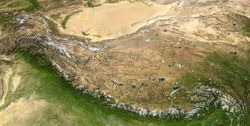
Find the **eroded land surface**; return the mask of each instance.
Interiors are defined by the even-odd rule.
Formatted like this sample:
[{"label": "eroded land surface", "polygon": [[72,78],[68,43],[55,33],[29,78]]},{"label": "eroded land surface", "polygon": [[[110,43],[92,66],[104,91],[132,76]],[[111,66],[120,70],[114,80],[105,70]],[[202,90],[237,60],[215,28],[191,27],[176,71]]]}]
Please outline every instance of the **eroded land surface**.
[{"label": "eroded land surface", "polygon": [[[205,74],[206,82],[198,81],[193,82],[185,78],[186,73],[195,74],[203,66],[199,64],[205,60],[213,52],[223,52],[229,55],[243,58],[249,58],[246,52],[249,48],[250,20],[250,1],[246,0],[180,0],[130,1],[95,1],[94,5],[99,5],[90,8],[86,7],[81,1],[67,1],[58,3],[54,1],[37,1],[37,9],[33,4],[27,3],[17,7],[7,7],[12,2],[6,1],[0,2],[2,15],[11,17],[10,22],[0,27],[2,30],[0,40],[0,53],[5,55],[14,54],[22,52],[28,52],[34,56],[40,56],[48,60],[63,77],[71,82],[73,86],[83,91],[98,96],[103,95],[107,98],[108,103],[115,107],[122,108],[137,112],[142,115],[162,116],[171,115],[183,115],[188,118],[212,104],[218,105],[223,109],[228,111],[237,113],[245,110],[249,107],[249,86],[245,85],[244,91],[240,92],[234,90],[236,86],[222,86],[213,83],[213,79],[219,82],[223,82],[228,79],[211,78],[216,74]],[[40,100],[30,98],[31,103],[26,103],[26,99],[21,99],[17,102],[11,104],[0,113],[1,116],[15,111],[16,115],[21,114],[24,108],[34,103],[37,107],[26,112],[36,112],[44,108],[47,103]],[[4,78],[10,78],[12,70],[5,69],[0,74],[2,79],[0,87],[1,104],[4,104],[7,90],[15,90],[22,79],[19,75],[12,77],[13,88],[9,88],[7,84],[9,80]],[[239,68],[238,70],[245,70],[248,72],[232,72],[244,80],[241,84],[245,83],[249,85],[249,60],[245,64],[246,69]],[[238,64],[234,63],[229,70],[225,70],[224,73],[233,69]],[[226,78],[230,79],[236,77],[232,74]],[[227,57],[220,56],[215,62]],[[225,83],[234,83],[233,79]],[[213,67],[221,70],[217,65]],[[5,56],[7,61],[10,56]],[[225,61],[224,66],[229,61]],[[5,120],[9,120],[7,115]],[[20,104],[20,107],[14,108]],[[33,6],[34,10],[30,11]]]}]

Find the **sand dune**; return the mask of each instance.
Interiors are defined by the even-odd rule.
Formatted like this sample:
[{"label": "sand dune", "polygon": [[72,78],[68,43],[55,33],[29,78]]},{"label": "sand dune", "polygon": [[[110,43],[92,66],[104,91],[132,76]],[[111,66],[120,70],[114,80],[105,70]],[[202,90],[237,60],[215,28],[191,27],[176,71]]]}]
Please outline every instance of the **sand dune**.
[{"label": "sand dune", "polygon": [[163,5],[155,4],[151,3],[150,5],[145,3],[139,2],[130,3],[130,2],[125,1],[113,4],[105,4],[101,6],[93,8],[85,8],[79,13],[72,16],[66,24],[66,28],[63,32],[74,35],[83,36],[82,31],[90,35],[87,36],[91,38],[95,41],[106,39],[110,39],[118,37],[127,34],[135,32],[141,25],[141,23],[145,23],[148,20],[165,14],[169,10],[170,5]]}]

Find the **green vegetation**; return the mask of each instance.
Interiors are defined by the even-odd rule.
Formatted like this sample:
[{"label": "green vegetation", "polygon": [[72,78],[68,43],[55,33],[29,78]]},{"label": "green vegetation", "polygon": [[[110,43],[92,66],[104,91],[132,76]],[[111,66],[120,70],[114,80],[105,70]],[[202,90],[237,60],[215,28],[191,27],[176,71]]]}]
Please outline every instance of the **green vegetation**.
[{"label": "green vegetation", "polygon": [[83,34],[81,35],[88,36],[89,34],[83,31],[81,33]]},{"label": "green vegetation", "polygon": [[60,13],[56,14],[51,14],[50,17],[51,18],[54,20],[56,20],[60,18]]},{"label": "green vegetation", "polygon": [[69,20],[72,15],[69,15],[65,16],[65,17],[61,23],[62,27],[65,29],[66,28],[66,24],[68,20]]},{"label": "green vegetation", "polygon": [[27,8],[25,9],[28,11],[33,11],[37,9],[38,7],[39,9],[39,4],[37,0],[28,0],[29,2],[29,4]]},{"label": "green vegetation", "polygon": [[11,21],[13,17],[5,14],[0,13],[0,28],[5,25],[10,21]]},{"label": "green vegetation", "polygon": [[107,3],[118,3],[120,1],[118,0],[107,0]]},{"label": "green vegetation", "polygon": [[7,7],[12,8],[23,7],[27,5],[28,3],[28,1],[17,0],[15,1],[14,1],[8,4]]},{"label": "green vegetation", "polygon": [[250,50],[246,51],[242,55],[235,53],[216,52],[209,54],[205,61],[195,73],[187,73],[182,79],[183,83],[190,86],[190,87],[195,88],[202,83],[202,85],[207,85],[219,89],[225,93],[229,94],[235,98],[246,103],[247,110],[244,123],[247,123],[249,126],[250,100]]},{"label": "green vegetation", "polygon": [[227,125],[230,120],[228,118],[224,111],[222,111],[216,108],[212,108],[205,112],[206,116],[195,118],[191,120],[177,119],[172,119],[168,120],[149,117],[141,117],[134,113],[125,110],[112,108],[105,103],[103,99],[98,99],[86,94],[84,94],[80,91],[75,90],[71,85],[70,82],[66,81],[56,73],[50,63],[45,60],[42,55],[31,55],[27,53],[21,53],[18,57],[23,65],[21,74],[22,76],[21,84],[18,87],[15,92],[11,92],[8,97],[9,101],[13,102],[23,97],[28,97],[35,94],[38,99],[42,99],[46,101],[50,104],[47,109],[42,111],[40,116],[35,118],[31,118],[29,122],[24,122],[28,125],[76,125],[101,126],[106,125],[115,126],[119,125],[120,126],[212,126],[210,125],[218,126]]},{"label": "green vegetation", "polygon": [[85,2],[84,6],[87,7],[95,7],[94,2],[93,0],[84,0]]},{"label": "green vegetation", "polygon": [[[43,3],[45,5],[46,3],[46,7],[60,7],[64,4],[63,0],[48,0],[44,1],[32,0],[14,0],[10,1],[7,5],[7,7],[11,8],[24,9],[29,12],[30,12],[40,9],[39,7],[41,7]],[[72,3],[75,0],[71,0]]]},{"label": "green vegetation", "polygon": [[[63,2],[63,0],[49,0],[52,2]],[[75,0],[70,0],[73,1]]]},{"label": "green vegetation", "polygon": [[248,37],[249,35],[250,37],[250,21],[246,21],[245,26],[244,25],[243,29]]}]

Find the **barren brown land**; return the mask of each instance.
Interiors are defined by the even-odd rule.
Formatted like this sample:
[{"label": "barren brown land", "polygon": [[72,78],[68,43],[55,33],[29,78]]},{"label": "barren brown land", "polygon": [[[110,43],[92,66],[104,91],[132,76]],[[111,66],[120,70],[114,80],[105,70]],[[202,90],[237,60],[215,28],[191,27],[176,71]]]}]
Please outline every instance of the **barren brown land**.
[{"label": "barren brown land", "polygon": [[[165,0],[143,1],[118,1],[114,3],[99,1],[94,1],[97,6],[89,7],[80,1],[75,0],[72,3],[66,0],[62,5],[51,4],[46,0],[38,1],[39,7],[32,12],[26,10],[20,7],[23,11],[16,11],[17,8],[13,9],[7,7],[8,1],[0,2],[1,7],[0,11],[7,15],[13,16],[12,21],[2,26],[2,33],[0,37],[0,53],[4,55],[28,52],[33,55],[42,57],[52,64],[55,70],[67,80],[69,80],[74,87],[97,97],[104,96],[109,105],[137,112],[141,115],[161,116],[165,114],[182,114],[188,118],[198,109],[207,105],[206,99],[204,106],[198,104],[203,99],[194,94],[201,91],[210,92],[215,91],[219,97],[214,98],[222,107],[234,112],[241,109],[242,101],[241,94],[235,93],[232,87],[225,87],[221,92],[218,85],[214,87],[204,86],[202,82],[196,82],[192,84],[183,82],[183,77],[188,73],[196,73],[201,67],[200,63],[206,61],[208,55],[214,52],[225,52],[231,55],[236,55],[245,58],[247,57],[246,51],[249,47],[250,42],[249,31],[247,30],[250,20],[250,1],[246,0]],[[9,113],[15,112],[15,116],[21,115],[29,106],[38,106],[25,112],[30,113],[39,111],[48,106],[46,101],[31,98],[27,99],[20,99],[0,112],[0,118],[3,114],[5,120],[3,124],[11,118]],[[22,79],[18,74],[14,75],[9,75],[12,71],[1,67],[0,78],[0,94],[1,102],[4,102],[6,93],[9,89],[13,92],[17,89]],[[8,83],[11,79],[12,87],[8,89]],[[6,55],[7,57],[13,58],[13,56]],[[209,80],[212,75],[207,75]],[[14,65],[10,67],[21,67]],[[14,69],[18,73],[19,69]],[[210,95],[211,100],[214,95]],[[245,98],[250,97],[246,94]],[[249,76],[244,77],[249,79]]]}]

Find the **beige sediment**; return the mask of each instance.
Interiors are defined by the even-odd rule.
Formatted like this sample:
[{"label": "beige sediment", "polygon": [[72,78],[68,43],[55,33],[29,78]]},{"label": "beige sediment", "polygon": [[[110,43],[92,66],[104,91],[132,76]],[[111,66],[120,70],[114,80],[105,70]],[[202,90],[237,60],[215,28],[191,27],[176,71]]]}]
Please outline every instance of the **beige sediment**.
[{"label": "beige sediment", "polygon": [[[125,1],[117,3],[109,3],[93,8],[86,8],[82,7],[79,12],[75,14],[70,17],[66,24],[66,30],[59,26],[59,28],[62,33],[76,36],[81,37],[85,37],[90,38],[93,42],[119,38],[119,37],[134,33],[140,29],[146,26],[156,23],[157,21],[170,19],[173,18],[187,18],[187,17],[195,19],[197,17],[214,14],[218,12],[228,11],[227,10],[213,5],[208,4],[207,6],[199,6],[195,7],[190,3],[186,1],[178,2],[178,1],[168,4],[158,4],[151,2],[147,1],[143,2],[132,2]],[[192,32],[196,32],[200,27],[196,24],[201,24],[198,22],[190,22],[183,27]],[[201,0],[200,3],[207,3],[207,0]],[[214,33],[213,29],[205,29],[210,32]]]},{"label": "beige sediment", "polygon": [[[1,116],[0,126],[14,125],[18,124],[19,125],[26,125],[27,120],[28,120],[34,115],[36,115],[45,109],[48,104],[43,100],[39,100],[34,97],[36,96],[32,96],[28,98],[23,97],[23,98],[18,99],[17,101],[14,101],[4,109],[0,111],[0,118]],[[3,94],[1,99],[0,100],[0,106],[2,106],[5,102],[7,94],[11,91],[14,92],[17,88],[20,83],[22,77],[18,74],[22,69],[22,67],[20,67],[20,64],[11,64],[13,65],[8,65],[0,66],[3,68],[0,77],[0,84],[2,84]]]},{"label": "beige sediment", "polygon": [[[72,16],[68,21],[66,25],[66,29],[61,29],[63,33],[79,36],[83,36],[82,32],[86,33],[88,37],[92,39],[92,41],[99,41],[108,39],[112,39],[128,34],[135,32],[142,27],[146,25],[150,22],[154,22],[157,21],[158,17],[165,15],[171,7],[173,5],[161,5],[153,3],[149,3],[135,2],[132,3],[127,1],[117,3],[113,4],[105,4],[101,6],[93,8],[83,8],[82,11]],[[151,20],[157,18],[155,21]]]},{"label": "beige sediment", "polygon": [[25,122],[31,118],[31,116],[36,115],[42,111],[47,106],[47,102],[46,102],[42,100],[36,100],[32,98],[27,99],[23,98],[22,98],[15,102],[11,103],[7,108],[1,111],[0,112],[1,122],[0,120],[0,125],[17,125],[15,124],[21,125],[27,123]]},{"label": "beige sediment", "polygon": [[[9,79],[13,79],[10,81],[12,82],[11,85],[12,86],[11,90],[14,91],[15,91],[18,86],[20,83],[22,77],[19,75],[18,74],[19,70],[20,72],[20,67],[15,67],[15,72],[14,70],[12,78]],[[19,65],[18,63],[17,65]]]},{"label": "beige sediment", "polygon": [[13,72],[11,68],[8,68],[4,73],[2,76],[1,80],[2,88],[2,93],[3,91],[2,96],[0,100],[0,106],[2,106],[4,104],[5,98],[7,95],[8,90],[11,76]]},{"label": "beige sediment", "polygon": [[9,89],[11,89],[11,91],[15,91],[18,86],[19,85],[21,80],[21,76],[16,73],[20,70],[19,69],[16,65],[12,66],[5,65],[4,68],[7,70],[4,70],[0,76],[0,81],[2,88],[2,96],[0,98],[0,106],[4,104],[5,99],[8,93]]}]

